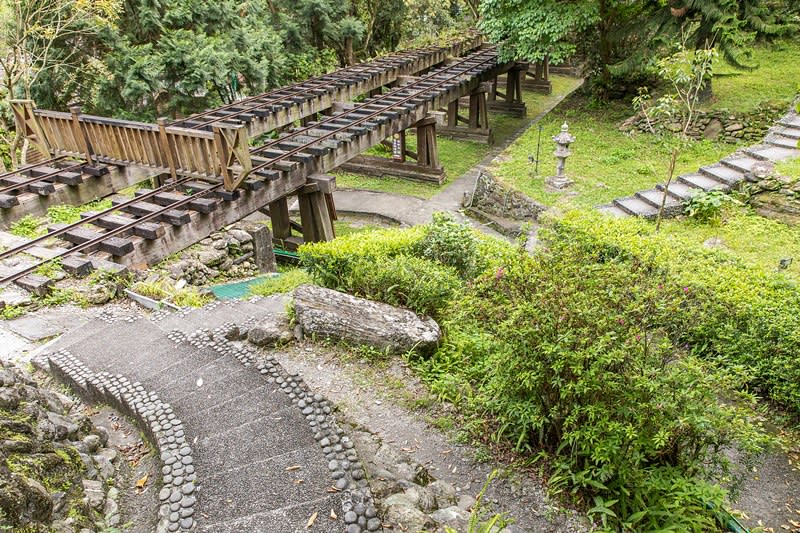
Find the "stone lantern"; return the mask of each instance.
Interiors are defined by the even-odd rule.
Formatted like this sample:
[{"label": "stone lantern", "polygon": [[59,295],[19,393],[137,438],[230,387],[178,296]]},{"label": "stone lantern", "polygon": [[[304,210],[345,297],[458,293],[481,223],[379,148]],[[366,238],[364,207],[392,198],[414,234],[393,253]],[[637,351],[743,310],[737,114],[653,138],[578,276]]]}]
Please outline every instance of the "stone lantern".
[{"label": "stone lantern", "polygon": [[554,152],[557,162],[556,171],[556,175],[548,178],[547,183],[558,189],[565,188],[573,182],[565,176],[564,172],[566,159],[571,155],[569,148],[570,144],[575,141],[575,137],[569,133],[566,121],[561,127],[560,133],[552,138],[556,145],[556,149]]}]

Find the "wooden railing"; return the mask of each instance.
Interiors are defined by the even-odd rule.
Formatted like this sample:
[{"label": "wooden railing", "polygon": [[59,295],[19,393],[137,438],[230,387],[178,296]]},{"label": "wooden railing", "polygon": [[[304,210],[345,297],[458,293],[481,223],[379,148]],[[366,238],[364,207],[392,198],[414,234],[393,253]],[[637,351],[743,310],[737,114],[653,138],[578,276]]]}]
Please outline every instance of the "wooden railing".
[{"label": "wooden railing", "polygon": [[11,102],[20,127],[25,131],[37,131],[40,138],[36,148],[49,151],[48,155],[67,155],[85,158],[89,161],[119,165],[144,167],[156,174],[169,174],[173,177],[184,176],[223,183],[228,190],[235,188],[250,168],[249,140],[244,126],[215,127],[212,132],[168,126],[162,118],[157,125],[81,114],[77,106],[71,107],[69,113],[35,109],[34,103],[28,99]]}]

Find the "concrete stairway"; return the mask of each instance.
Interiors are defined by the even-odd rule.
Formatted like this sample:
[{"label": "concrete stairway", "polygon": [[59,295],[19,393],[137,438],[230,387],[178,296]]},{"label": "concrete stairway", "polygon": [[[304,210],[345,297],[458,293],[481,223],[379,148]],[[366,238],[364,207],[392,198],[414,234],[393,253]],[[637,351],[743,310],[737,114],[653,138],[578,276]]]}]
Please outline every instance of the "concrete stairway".
[{"label": "concrete stairway", "polygon": [[[170,404],[183,423],[187,434],[192,436],[197,483],[197,530],[217,533],[248,531],[358,532],[378,529],[379,522],[366,523],[375,516],[366,482],[352,482],[364,476],[354,474],[360,466],[346,437],[336,427],[327,401],[312,394],[297,376],[289,376],[275,363],[258,359],[252,346],[225,339],[226,329],[234,323],[245,324],[270,313],[283,311],[284,301],[277,297],[256,302],[216,303],[204,309],[178,314],[155,313],[149,319],[138,315],[114,318],[105,316],[65,335],[54,344],[53,351],[67,350],[94,372],[117,373],[141,384]],[[343,444],[332,461],[319,444],[326,436]],[[334,476],[339,469],[336,462],[352,464],[351,471]],[[358,516],[347,512],[360,505]],[[307,527],[315,512],[319,518]]]},{"label": "concrete stairway", "polygon": [[722,190],[728,191],[738,186],[741,182],[752,178],[750,172],[757,163],[764,161],[775,162],[800,156],[798,145],[800,138],[800,115],[792,111],[779,120],[765,138],[763,144],[744,149],[718,163],[700,168],[698,172],[679,176],[669,187],[665,199],[664,194],[665,186],[659,183],[655,188],[635,193],[631,196],[615,199],[609,204],[598,206],[600,211],[616,216],[637,216],[645,218],[656,218],[663,200],[664,204],[664,216],[670,217],[680,214],[683,209],[683,203],[698,191]]}]

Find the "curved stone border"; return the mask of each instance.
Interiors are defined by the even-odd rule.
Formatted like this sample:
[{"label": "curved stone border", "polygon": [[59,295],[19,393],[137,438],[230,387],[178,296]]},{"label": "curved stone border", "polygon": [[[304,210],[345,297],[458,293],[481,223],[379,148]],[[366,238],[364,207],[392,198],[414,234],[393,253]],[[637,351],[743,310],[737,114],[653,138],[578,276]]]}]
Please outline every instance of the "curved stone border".
[{"label": "curved stone border", "polygon": [[666,201],[664,205],[663,217],[672,217],[683,213],[683,203],[698,191],[720,190],[728,191],[743,181],[757,181],[752,172],[755,166],[763,162],[773,162],[800,157],[800,114],[794,111],[794,107],[800,99],[796,99],[789,112],[778,120],[765,137],[763,143],[738,150],[733,154],[724,158],[717,163],[701,167],[698,172],[679,176],[667,187],[663,184],[657,184],[655,188],[637,192],[630,196],[616,199],[609,204],[597,206],[598,210],[619,217],[632,215],[651,219],[656,217],[667,189]]},{"label": "curved stone border", "polygon": [[381,521],[378,517],[363,465],[358,458],[353,442],[337,424],[331,403],[321,395],[313,393],[298,374],[290,374],[270,355],[260,360],[256,349],[248,344],[232,342],[245,339],[252,319],[239,326],[229,322],[212,330],[207,328],[199,329],[187,335],[177,330],[171,332],[166,336],[177,344],[188,342],[192,347],[212,349],[221,355],[234,357],[245,367],[253,366],[266,378],[267,382],[275,384],[289,397],[305,417],[328,463],[332,481],[331,491],[340,491],[342,495],[342,510],[347,533],[356,533],[382,531]]},{"label": "curved stone border", "polygon": [[159,519],[156,531],[160,533],[194,530],[196,522],[194,518],[196,501],[195,490],[197,481],[192,453],[181,422],[169,404],[160,400],[157,394],[148,391],[138,382],[131,382],[123,376],[106,373],[94,373],[66,349],[46,356],[52,374],[87,400],[98,403],[107,403],[115,409],[135,420],[152,444],[158,448],[162,465],[162,488],[159,494],[160,505],[158,515]]}]

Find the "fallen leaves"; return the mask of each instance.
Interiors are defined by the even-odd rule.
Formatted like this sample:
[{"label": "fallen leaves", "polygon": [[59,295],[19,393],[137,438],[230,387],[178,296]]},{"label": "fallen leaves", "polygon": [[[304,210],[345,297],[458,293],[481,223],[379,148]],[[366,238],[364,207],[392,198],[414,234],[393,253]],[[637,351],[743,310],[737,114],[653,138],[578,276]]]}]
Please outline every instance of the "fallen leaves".
[{"label": "fallen leaves", "polygon": [[338,517],[334,511],[335,510],[331,509],[330,514],[330,519],[332,520],[336,520]]},{"label": "fallen leaves", "polygon": [[310,529],[312,527],[316,520],[318,516],[318,512],[314,512],[309,519],[306,525],[306,529]]}]

